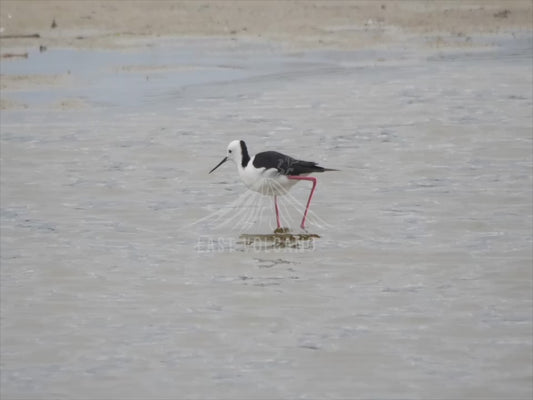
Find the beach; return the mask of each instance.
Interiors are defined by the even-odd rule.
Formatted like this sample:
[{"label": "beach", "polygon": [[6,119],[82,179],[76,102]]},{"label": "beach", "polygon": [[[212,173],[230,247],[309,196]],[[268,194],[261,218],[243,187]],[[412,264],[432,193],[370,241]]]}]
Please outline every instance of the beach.
[{"label": "beach", "polygon": [[396,43],[405,39],[402,35],[438,35],[463,38],[477,34],[506,34],[513,30],[531,29],[532,3],[526,0],[478,1],[240,1],[90,1],[17,1],[3,0],[0,21],[1,35],[40,35],[39,40],[2,39],[2,48],[34,46],[38,44],[67,47],[120,47],[137,37],[158,37],[162,36],[199,37],[211,36],[239,38],[247,37],[284,42],[291,46],[310,48],[322,47],[352,49],[379,44]]}]

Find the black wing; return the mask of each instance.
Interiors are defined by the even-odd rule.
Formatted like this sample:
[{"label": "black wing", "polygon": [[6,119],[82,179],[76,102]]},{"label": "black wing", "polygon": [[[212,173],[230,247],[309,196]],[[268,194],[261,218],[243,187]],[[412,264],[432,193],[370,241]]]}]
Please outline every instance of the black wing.
[{"label": "black wing", "polygon": [[318,166],[316,162],[298,160],[278,152],[272,151],[267,151],[256,154],[253,161],[253,166],[257,168],[264,168],[268,169],[273,168],[277,169],[280,174],[287,175],[297,175],[315,172],[323,172],[328,169]]}]

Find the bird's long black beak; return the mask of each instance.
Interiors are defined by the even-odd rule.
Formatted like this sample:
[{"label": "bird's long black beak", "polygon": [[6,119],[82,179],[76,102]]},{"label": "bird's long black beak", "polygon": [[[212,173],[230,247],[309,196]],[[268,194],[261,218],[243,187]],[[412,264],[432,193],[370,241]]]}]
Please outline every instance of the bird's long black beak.
[{"label": "bird's long black beak", "polygon": [[221,165],[228,160],[228,157],[225,157],[223,160],[210,171],[209,174],[213,172],[215,170]]}]

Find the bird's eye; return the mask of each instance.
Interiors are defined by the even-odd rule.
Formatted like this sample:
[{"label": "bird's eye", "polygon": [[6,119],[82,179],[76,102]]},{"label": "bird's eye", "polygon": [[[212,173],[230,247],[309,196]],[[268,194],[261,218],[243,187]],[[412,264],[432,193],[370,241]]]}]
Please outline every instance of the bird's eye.
[{"label": "bird's eye", "polygon": [[232,153],[232,150],[228,150],[229,153]]}]

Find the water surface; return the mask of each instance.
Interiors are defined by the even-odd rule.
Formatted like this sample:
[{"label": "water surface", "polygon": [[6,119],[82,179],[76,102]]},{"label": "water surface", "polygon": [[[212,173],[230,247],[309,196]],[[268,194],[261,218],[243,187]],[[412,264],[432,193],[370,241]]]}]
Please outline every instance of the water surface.
[{"label": "water surface", "polygon": [[[125,52],[53,50],[22,60],[2,61],[2,74],[68,75],[68,83],[1,93],[29,108],[3,110],[1,121],[1,392],[3,398],[422,398],[532,398],[532,55],[530,38],[499,42],[490,47],[441,51],[392,49],[352,52],[291,52],[271,45],[225,40],[165,41]],[[274,149],[342,171],[321,175],[311,208],[309,231],[321,237],[300,248],[268,248],[242,245],[239,235],[271,233],[275,219],[272,200],[247,191],[229,162],[210,176],[206,173],[225,155],[226,144],[235,139],[246,139],[251,152]],[[296,234],[309,188],[301,182],[281,204],[285,223]]]}]

